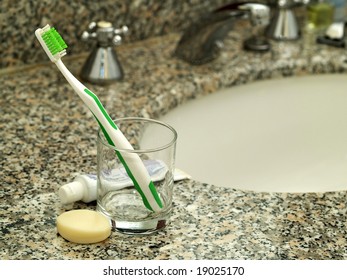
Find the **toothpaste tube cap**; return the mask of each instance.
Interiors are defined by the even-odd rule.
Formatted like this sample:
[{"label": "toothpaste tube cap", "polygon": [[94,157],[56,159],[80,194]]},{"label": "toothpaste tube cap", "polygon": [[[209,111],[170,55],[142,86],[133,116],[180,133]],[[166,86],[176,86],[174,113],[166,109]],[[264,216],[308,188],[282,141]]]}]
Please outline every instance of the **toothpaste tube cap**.
[{"label": "toothpaste tube cap", "polygon": [[69,204],[82,199],[84,195],[84,187],[82,183],[78,181],[74,181],[74,182],[69,183],[60,187],[58,195],[59,195],[60,199],[63,204]]}]

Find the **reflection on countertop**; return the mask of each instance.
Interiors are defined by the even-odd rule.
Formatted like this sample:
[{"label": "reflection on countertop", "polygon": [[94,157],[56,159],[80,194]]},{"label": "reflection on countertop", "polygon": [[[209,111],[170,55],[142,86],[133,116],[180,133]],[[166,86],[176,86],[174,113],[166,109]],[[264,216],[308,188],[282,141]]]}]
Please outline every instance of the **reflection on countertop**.
[{"label": "reflection on countertop", "polygon": [[[293,194],[273,193],[260,193],[239,190],[236,185],[231,189],[190,180],[176,182],[174,192],[174,210],[171,223],[164,231],[146,237],[126,236],[115,232],[104,242],[92,245],[80,245],[69,243],[56,234],[55,218],[65,210],[58,200],[57,191],[60,186],[72,180],[77,173],[96,173],[96,138],[97,126],[91,114],[52,63],[29,67],[24,71],[11,71],[0,76],[0,110],[1,114],[0,133],[1,216],[0,259],[347,259],[346,240],[347,233],[346,212],[347,192]],[[112,117],[137,116],[156,118],[188,100],[223,88],[256,80],[305,74],[347,72],[347,54],[345,50],[316,44],[309,48],[303,46],[303,40],[295,42],[273,42],[273,51],[262,54],[242,51],[241,34],[235,31],[230,33],[225,43],[226,48],[214,62],[198,67],[192,66],[171,56],[179,37],[177,33],[119,47],[118,52],[125,71],[125,80],[106,87],[87,86],[98,95]],[[83,55],[74,59],[65,59],[67,67],[77,74],[85,58]],[[95,204],[75,203],[74,208],[95,209]]]}]

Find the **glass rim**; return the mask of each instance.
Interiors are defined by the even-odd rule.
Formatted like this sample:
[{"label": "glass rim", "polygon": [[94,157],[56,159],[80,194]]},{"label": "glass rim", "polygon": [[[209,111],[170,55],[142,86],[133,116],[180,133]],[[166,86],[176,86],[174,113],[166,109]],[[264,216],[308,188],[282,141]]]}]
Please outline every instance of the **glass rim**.
[{"label": "glass rim", "polygon": [[103,145],[109,148],[119,152],[134,153],[149,153],[158,151],[163,150],[171,146],[176,142],[178,135],[176,130],[170,125],[164,122],[157,120],[149,118],[139,117],[125,117],[121,118],[117,118],[113,120],[117,126],[117,122],[122,121],[128,121],[130,120],[139,122],[143,122],[154,123],[162,126],[167,128],[172,132],[173,136],[172,140],[165,144],[156,148],[140,149],[128,149],[118,148],[109,144],[104,137],[105,137],[102,132],[101,128],[98,129],[97,138],[102,144]]}]

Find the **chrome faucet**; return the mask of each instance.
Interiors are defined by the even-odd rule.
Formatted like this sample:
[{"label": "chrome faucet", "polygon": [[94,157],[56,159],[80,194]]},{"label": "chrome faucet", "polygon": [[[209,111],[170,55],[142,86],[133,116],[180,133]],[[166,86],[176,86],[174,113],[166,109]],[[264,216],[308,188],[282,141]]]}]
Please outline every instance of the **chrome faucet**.
[{"label": "chrome faucet", "polygon": [[93,83],[103,85],[108,84],[123,78],[123,70],[113,46],[121,43],[122,39],[121,35],[127,33],[128,29],[125,25],[118,29],[114,28],[110,22],[102,21],[89,23],[88,30],[82,33],[82,40],[86,41],[90,40],[96,41],[96,45],[92,49],[90,54],[82,68],[80,75],[83,80]]},{"label": "chrome faucet", "polygon": [[300,32],[298,22],[293,10],[294,7],[305,4],[306,0],[278,0],[276,4],[275,3],[274,15],[271,20],[270,24],[267,29],[266,33],[268,37],[277,40],[297,40],[300,36]]},{"label": "chrome faucet", "polygon": [[[185,32],[178,43],[174,53],[175,56],[188,62],[195,65],[198,65],[206,63],[216,58],[219,54],[220,49],[223,47],[223,41],[237,19],[249,19],[256,30],[263,28],[269,24],[270,16],[270,9],[267,5],[256,3],[234,3],[220,8],[205,16],[199,21],[191,25]],[[270,45],[267,39],[261,34],[256,34],[244,42],[244,48],[248,50],[261,51],[266,51],[270,49]]]}]

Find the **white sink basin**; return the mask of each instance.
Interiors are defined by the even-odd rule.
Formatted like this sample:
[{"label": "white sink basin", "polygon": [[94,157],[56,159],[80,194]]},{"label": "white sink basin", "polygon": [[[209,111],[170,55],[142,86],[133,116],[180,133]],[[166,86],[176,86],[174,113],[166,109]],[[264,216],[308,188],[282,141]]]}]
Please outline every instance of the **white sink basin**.
[{"label": "white sink basin", "polygon": [[196,180],[216,185],[248,190],[278,192],[311,192],[347,190],[347,74],[336,74],[289,78],[256,82],[226,89],[187,103],[173,110],[160,119],[170,124],[178,131],[177,159],[176,166],[190,174]]}]

